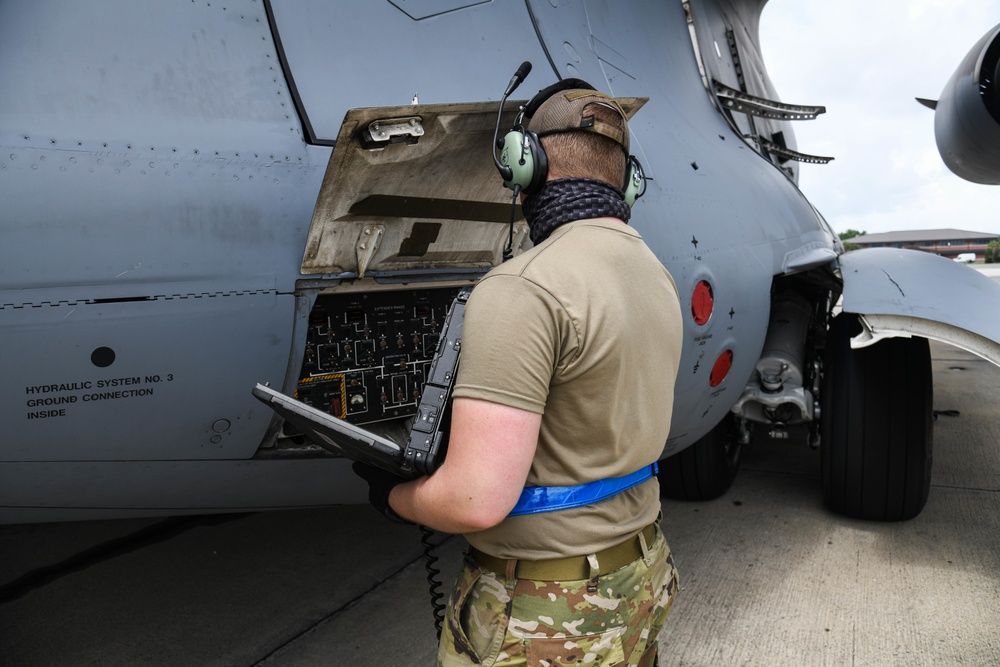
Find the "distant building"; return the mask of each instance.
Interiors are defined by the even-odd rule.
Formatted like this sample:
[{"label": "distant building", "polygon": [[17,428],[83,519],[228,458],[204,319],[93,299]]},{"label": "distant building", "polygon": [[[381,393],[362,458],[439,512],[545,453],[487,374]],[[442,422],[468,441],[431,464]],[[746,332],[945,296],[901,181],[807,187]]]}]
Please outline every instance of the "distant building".
[{"label": "distant building", "polygon": [[998,233],[985,233],[951,229],[936,229],[934,230],[915,230],[861,235],[844,241],[864,248],[875,247],[888,247],[912,249],[929,252],[954,259],[961,253],[975,253],[977,260],[981,261],[984,257],[987,246],[990,242],[998,239]]}]

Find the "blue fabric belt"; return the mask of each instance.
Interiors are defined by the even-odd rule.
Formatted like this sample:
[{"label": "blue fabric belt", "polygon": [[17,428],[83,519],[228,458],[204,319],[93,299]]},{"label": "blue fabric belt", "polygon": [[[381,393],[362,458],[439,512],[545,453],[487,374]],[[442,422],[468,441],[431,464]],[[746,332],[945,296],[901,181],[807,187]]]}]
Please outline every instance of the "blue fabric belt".
[{"label": "blue fabric belt", "polygon": [[654,463],[622,477],[603,479],[573,486],[547,486],[525,487],[513,509],[508,516],[515,516],[561,510],[592,504],[618,494],[647,480],[658,472],[658,464]]}]

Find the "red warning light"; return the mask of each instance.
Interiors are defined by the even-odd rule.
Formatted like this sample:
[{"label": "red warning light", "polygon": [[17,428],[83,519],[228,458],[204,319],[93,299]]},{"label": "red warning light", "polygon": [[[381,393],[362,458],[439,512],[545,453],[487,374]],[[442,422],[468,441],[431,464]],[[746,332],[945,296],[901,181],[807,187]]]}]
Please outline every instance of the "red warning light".
[{"label": "red warning light", "polygon": [[717,359],[712,369],[710,376],[710,386],[715,387],[722,383],[731,369],[733,360],[733,352],[729,350],[725,350]]},{"label": "red warning light", "polygon": [[695,323],[700,326],[707,323],[711,317],[714,307],[714,297],[712,287],[708,282],[703,280],[698,283],[695,287],[692,296],[692,313]]}]

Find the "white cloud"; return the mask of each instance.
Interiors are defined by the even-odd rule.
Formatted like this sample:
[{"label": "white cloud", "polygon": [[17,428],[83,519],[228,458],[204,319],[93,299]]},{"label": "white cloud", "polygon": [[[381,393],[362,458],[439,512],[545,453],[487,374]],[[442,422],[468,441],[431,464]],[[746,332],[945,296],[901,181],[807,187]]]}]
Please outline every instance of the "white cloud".
[{"label": "white cloud", "polygon": [[933,130],[933,112],[917,104],[915,97],[936,98],[968,50],[1000,20],[1000,0],[922,0],[905,2],[769,0],[761,20],[761,45],[770,76],[782,99],[793,103],[826,105],[827,115],[794,126],[799,151],[837,158],[827,166],[801,165],[800,187],[838,232],[852,227],[874,233],[894,230],[948,227],[1000,233],[1000,222],[993,213],[1000,208],[1000,187],[967,183],[950,173],[938,157]]}]

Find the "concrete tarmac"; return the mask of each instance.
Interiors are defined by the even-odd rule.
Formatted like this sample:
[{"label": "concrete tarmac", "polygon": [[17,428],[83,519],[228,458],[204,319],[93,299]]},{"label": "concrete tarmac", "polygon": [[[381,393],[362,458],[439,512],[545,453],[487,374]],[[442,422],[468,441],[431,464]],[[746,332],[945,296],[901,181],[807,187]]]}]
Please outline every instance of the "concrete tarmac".
[{"label": "concrete tarmac", "polygon": [[[818,452],[780,440],[757,439],[733,487],[719,500],[702,503],[663,501],[664,527],[682,576],[682,590],[661,639],[661,666],[1000,665],[1000,370],[968,353],[934,343],[935,410],[944,412],[936,419],[933,486],[925,511],[913,521],[883,524],[844,519],[825,510],[821,503]],[[367,506],[301,511],[158,520],[109,521],[0,527],[0,666],[30,667],[45,665],[158,666],[423,666],[433,664],[436,643],[418,530],[388,523]],[[446,593],[461,557],[462,539],[447,538],[438,550]]]}]

